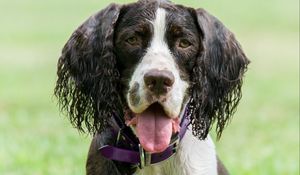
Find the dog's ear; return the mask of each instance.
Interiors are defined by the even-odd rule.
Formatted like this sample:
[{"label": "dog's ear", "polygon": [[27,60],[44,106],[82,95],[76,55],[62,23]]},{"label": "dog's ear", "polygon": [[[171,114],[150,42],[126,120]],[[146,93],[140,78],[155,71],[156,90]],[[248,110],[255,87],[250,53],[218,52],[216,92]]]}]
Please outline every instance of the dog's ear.
[{"label": "dog's ear", "polygon": [[58,78],[55,90],[56,97],[58,97],[61,110],[67,113],[73,126],[84,132],[94,133],[103,131],[108,125],[112,115],[122,113],[122,103],[118,92],[119,80],[119,72],[116,67],[116,58],[113,52],[113,42],[114,30],[120,11],[120,5],[112,4],[106,8],[87,19],[72,35],[64,47],[58,62],[58,68],[57,72]]},{"label": "dog's ear", "polygon": [[206,138],[209,131],[215,120],[218,139],[220,137],[224,128],[235,111],[241,97],[241,88],[243,75],[247,68],[249,62],[242,50],[240,45],[233,35],[219,20],[212,16],[202,9],[192,10],[199,28],[201,34],[202,46],[203,49],[199,55],[194,66],[192,75],[191,102],[192,110],[191,121],[194,135],[202,139]]}]

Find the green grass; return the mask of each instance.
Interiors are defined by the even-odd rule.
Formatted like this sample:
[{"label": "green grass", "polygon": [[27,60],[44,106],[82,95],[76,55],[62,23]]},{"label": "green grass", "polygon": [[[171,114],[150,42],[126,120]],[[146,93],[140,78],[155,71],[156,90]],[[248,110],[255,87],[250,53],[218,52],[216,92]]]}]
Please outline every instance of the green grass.
[{"label": "green grass", "polygon": [[[75,1],[68,0],[62,1],[57,0],[45,1],[23,0],[0,0],[0,19],[1,23],[0,32],[0,175],[23,175],[84,174],[85,161],[90,140],[89,136],[81,135],[71,126],[65,117],[59,114],[55,99],[52,95],[56,77],[56,63],[62,47],[75,28],[89,16],[109,3],[109,1],[92,0],[88,1],[81,0]],[[297,0],[282,1],[278,0],[268,1],[262,1],[256,0],[248,1],[228,0],[224,1],[210,0],[193,0],[186,2],[182,0],[176,2],[197,7],[203,7],[223,21],[223,23],[235,33],[252,62],[246,75],[243,89],[244,95],[237,112],[220,141],[216,143],[219,154],[231,173],[237,175],[269,175],[273,174],[286,175],[299,175],[299,4]],[[114,2],[124,3],[128,1],[119,1]]]}]

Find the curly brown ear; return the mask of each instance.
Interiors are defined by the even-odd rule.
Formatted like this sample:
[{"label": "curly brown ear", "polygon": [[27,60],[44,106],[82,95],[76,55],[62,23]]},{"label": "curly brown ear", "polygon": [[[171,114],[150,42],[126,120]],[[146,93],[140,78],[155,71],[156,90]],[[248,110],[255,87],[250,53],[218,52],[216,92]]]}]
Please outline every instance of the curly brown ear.
[{"label": "curly brown ear", "polygon": [[116,67],[116,59],[113,50],[113,37],[114,29],[120,10],[120,6],[112,3],[111,5],[92,16],[79,27],[72,35],[64,47],[58,62],[58,68],[57,72],[58,78],[55,90],[56,97],[58,97],[61,110],[65,111],[68,115],[73,126],[84,132],[87,130],[89,133],[102,132],[108,125],[109,120],[113,115],[122,113],[122,104],[118,91],[119,73]]},{"label": "curly brown ear", "polygon": [[247,68],[249,61],[242,50],[240,45],[233,35],[219,20],[212,16],[202,9],[192,10],[202,34],[202,39],[203,51],[197,59],[195,66],[193,69],[192,78],[193,85],[191,89],[192,122],[193,134],[201,139],[205,139],[215,120],[217,124],[216,129],[218,138],[220,138],[223,130],[230,118],[234,113],[241,97],[241,88],[243,75]]}]

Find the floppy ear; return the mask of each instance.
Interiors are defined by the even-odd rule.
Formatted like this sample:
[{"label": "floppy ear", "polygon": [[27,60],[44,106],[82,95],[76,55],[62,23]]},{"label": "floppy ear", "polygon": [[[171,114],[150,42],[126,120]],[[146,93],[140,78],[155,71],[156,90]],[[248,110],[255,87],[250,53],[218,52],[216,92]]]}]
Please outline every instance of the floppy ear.
[{"label": "floppy ear", "polygon": [[202,34],[202,42],[203,50],[197,60],[192,74],[191,103],[192,112],[191,119],[193,134],[201,139],[205,139],[215,120],[218,139],[220,137],[224,128],[235,111],[241,97],[241,88],[243,75],[247,68],[249,62],[242,50],[240,45],[233,35],[219,20],[212,16],[202,9],[198,9],[193,11],[197,22]]},{"label": "floppy ear", "polygon": [[74,127],[84,132],[87,131],[90,133],[101,132],[108,126],[109,121],[113,114],[119,115],[122,111],[122,103],[118,92],[119,80],[119,73],[116,67],[116,58],[113,52],[113,37],[114,29],[121,7],[115,4],[111,4],[111,5],[92,16],[79,27],[72,35],[64,47],[58,62],[58,68],[57,72],[58,78],[55,90],[56,97],[58,97],[61,110],[67,112],[70,120]]}]

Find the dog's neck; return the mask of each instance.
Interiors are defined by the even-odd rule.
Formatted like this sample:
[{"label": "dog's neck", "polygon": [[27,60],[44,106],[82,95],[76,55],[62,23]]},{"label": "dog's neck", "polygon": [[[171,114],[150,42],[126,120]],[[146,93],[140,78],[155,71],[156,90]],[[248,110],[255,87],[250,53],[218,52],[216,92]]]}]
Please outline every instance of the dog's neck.
[{"label": "dog's neck", "polygon": [[141,169],[151,165],[160,163],[168,159],[174,155],[177,151],[180,142],[184,136],[186,132],[188,126],[190,122],[189,120],[190,116],[188,105],[186,105],[181,115],[180,120],[181,118],[180,127],[181,127],[179,132],[173,135],[169,146],[166,150],[160,153],[150,153],[145,151],[140,145],[138,140],[132,132],[131,133],[130,127],[126,126],[124,128],[124,124],[120,124],[120,118],[117,116],[114,117],[114,121],[112,123],[112,134],[116,136],[116,141],[114,145],[106,145],[100,148],[99,149],[100,153],[105,157],[111,160],[128,163]]},{"label": "dog's neck", "polygon": [[143,169],[137,169],[135,175],[166,175],[168,174],[173,175],[177,174],[184,175],[217,175],[217,164],[215,148],[214,144],[210,136],[203,140],[200,140],[193,136],[192,131],[188,129],[185,136],[181,142],[180,141],[178,152],[168,160],[155,165],[146,167]]}]

